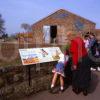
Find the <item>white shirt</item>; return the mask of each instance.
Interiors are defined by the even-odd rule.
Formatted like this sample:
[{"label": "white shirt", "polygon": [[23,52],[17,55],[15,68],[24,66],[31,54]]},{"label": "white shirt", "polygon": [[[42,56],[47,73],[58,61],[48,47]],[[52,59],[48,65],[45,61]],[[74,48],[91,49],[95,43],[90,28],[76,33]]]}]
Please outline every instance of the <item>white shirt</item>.
[{"label": "white shirt", "polygon": [[65,57],[65,55],[61,53],[59,56],[61,58],[57,61],[60,62],[65,63],[63,62],[68,61],[69,57],[67,54]]},{"label": "white shirt", "polygon": [[88,50],[89,44],[89,40],[84,40],[86,50],[87,48]]}]

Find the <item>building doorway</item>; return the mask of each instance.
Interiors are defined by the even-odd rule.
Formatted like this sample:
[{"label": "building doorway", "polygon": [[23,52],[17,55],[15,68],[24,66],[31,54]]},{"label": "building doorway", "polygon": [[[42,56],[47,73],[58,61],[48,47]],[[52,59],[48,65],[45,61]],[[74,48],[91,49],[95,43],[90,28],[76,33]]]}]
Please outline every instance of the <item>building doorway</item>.
[{"label": "building doorway", "polygon": [[51,27],[50,25],[50,31],[51,43],[56,43],[57,30],[57,26],[56,25],[52,25]]},{"label": "building doorway", "polygon": [[57,31],[57,26],[55,25],[49,25],[51,26],[47,25],[45,25],[43,26],[43,30],[44,36],[43,34],[44,42],[47,43],[56,43]]}]

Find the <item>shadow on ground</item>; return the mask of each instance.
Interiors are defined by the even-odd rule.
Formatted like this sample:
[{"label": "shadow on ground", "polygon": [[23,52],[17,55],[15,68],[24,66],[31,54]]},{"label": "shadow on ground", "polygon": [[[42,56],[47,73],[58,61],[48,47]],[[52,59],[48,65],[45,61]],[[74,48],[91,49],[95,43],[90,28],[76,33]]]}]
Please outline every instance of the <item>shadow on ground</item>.
[{"label": "shadow on ground", "polygon": [[89,90],[89,93],[93,93],[96,89],[96,87],[97,87],[100,80],[99,81],[99,76],[94,72],[92,72],[91,77],[91,82]]}]

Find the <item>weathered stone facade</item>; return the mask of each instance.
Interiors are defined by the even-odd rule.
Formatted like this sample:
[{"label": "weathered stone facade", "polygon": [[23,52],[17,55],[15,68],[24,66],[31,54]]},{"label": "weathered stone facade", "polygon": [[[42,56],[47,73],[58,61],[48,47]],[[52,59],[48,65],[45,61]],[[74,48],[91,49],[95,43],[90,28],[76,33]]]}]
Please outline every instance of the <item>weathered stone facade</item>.
[{"label": "weathered stone facade", "polygon": [[84,33],[85,32],[89,32],[95,29],[95,23],[86,19],[81,17],[69,12],[70,11],[68,11],[61,9],[59,10],[45,18],[39,21],[32,26],[35,39],[37,44],[44,43],[43,35],[44,36],[43,30],[43,26],[46,26],[44,25],[49,26],[56,25],[57,27],[57,35],[56,40],[57,38],[57,43],[61,43],[61,42],[63,43],[67,41],[63,41],[66,39],[66,33],[69,31],[73,31],[77,32],[80,31]]}]

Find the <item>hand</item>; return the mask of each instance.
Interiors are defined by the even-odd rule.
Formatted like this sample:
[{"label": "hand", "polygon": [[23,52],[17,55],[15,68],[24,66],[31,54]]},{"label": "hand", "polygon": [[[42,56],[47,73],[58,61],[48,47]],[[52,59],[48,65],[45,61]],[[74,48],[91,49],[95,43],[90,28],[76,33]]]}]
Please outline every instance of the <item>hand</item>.
[{"label": "hand", "polygon": [[77,66],[75,65],[73,65],[73,69],[76,70],[77,68]]}]

